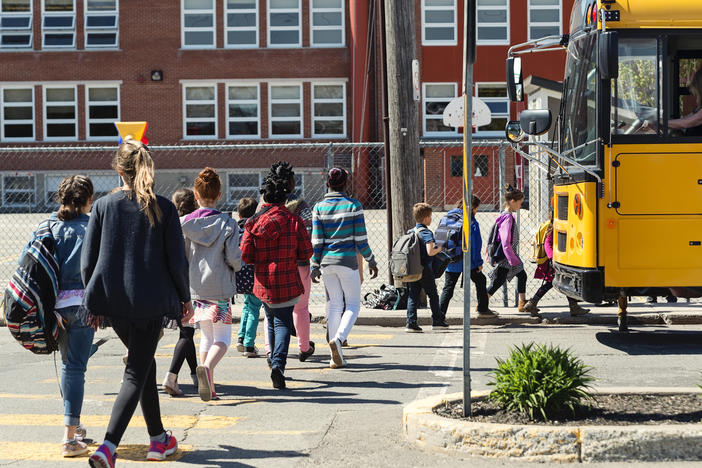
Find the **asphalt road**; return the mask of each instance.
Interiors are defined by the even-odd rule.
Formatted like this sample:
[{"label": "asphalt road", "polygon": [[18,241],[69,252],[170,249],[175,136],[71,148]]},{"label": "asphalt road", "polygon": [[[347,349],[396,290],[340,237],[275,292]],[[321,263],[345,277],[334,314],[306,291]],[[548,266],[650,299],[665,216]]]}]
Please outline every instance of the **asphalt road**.
[{"label": "asphalt road", "polygon": [[[350,367],[342,370],[330,370],[328,348],[319,345],[318,353],[303,364],[296,359],[297,348],[294,338],[287,372],[289,391],[273,390],[264,358],[244,359],[232,348],[216,370],[215,379],[222,401],[205,403],[198,399],[185,368],[180,375],[187,397],[176,399],[163,394],[160,402],[165,425],[178,438],[181,448],[167,466],[277,467],[300,466],[453,466],[478,467],[523,466],[517,463],[498,460],[460,459],[416,449],[405,442],[401,429],[402,409],[407,402],[430,395],[462,391],[462,330],[456,327],[444,332],[405,335],[401,328],[355,327],[349,339],[352,347],[345,352]],[[604,326],[570,325],[552,326],[476,327],[471,336],[471,375],[474,389],[485,389],[497,357],[505,357],[511,345],[537,341],[569,347],[586,363],[593,367],[598,386],[663,386],[690,387],[701,383],[702,326],[642,328],[623,336]],[[87,464],[86,459],[60,459],[62,409],[53,357],[31,355],[12,340],[7,330],[0,329],[0,352],[5,362],[0,368],[0,465],[53,467]],[[90,439],[101,442],[123,370],[121,358],[125,349],[110,330],[100,331],[97,336],[111,338],[89,362],[83,418]],[[120,446],[117,465],[140,463],[145,454],[148,440],[139,409]],[[167,331],[156,354],[159,380],[168,367],[177,332]],[[319,324],[313,324],[312,339],[321,345],[326,330]],[[678,463],[665,466],[702,466],[698,463]],[[623,463],[591,466],[628,466]]]}]

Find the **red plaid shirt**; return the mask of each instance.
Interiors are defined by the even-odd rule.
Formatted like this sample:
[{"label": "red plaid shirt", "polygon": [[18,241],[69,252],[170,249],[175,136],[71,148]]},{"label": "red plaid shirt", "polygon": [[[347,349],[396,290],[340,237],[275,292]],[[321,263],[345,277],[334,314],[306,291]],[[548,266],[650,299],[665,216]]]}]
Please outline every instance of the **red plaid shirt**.
[{"label": "red plaid shirt", "polygon": [[275,304],[289,301],[303,294],[304,288],[298,272],[298,262],[308,261],[313,254],[310,236],[300,217],[290,213],[283,204],[263,204],[261,213],[247,220],[241,244],[242,258],[243,262],[254,265],[254,295],[266,303]]}]

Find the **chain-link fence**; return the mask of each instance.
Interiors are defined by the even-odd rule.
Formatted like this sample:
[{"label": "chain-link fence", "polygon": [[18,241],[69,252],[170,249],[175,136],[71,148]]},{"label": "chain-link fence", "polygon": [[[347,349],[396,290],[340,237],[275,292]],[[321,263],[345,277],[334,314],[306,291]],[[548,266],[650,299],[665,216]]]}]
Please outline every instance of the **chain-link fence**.
[{"label": "chain-link fence", "polygon": [[[370,244],[378,260],[380,271],[378,279],[363,283],[363,293],[388,282],[388,229],[385,200],[384,148],[382,143],[357,144],[343,143],[322,144],[273,144],[239,145],[206,144],[150,147],[156,166],[156,192],[169,198],[176,189],[191,186],[198,172],[206,165],[215,168],[223,180],[223,193],[219,208],[224,211],[233,211],[236,218],[236,205],[241,197],[258,197],[258,186],[271,164],[279,160],[289,161],[295,168],[297,193],[312,205],[322,198],[326,190],[324,176],[326,170],[334,165],[347,168],[352,175],[348,192],[363,203]],[[56,146],[0,147],[0,286],[4,289],[17,263],[18,255],[38,224],[58,207],[52,199],[62,179],[70,174],[83,173],[92,178],[98,199],[120,184],[119,178],[110,166],[116,147],[112,146]],[[532,279],[535,266],[528,261],[535,231],[548,214],[548,203],[545,209],[541,195],[536,206],[529,194],[528,166],[503,141],[475,140],[473,152],[473,192],[482,200],[478,216],[484,241],[503,204],[506,183],[526,190],[527,200],[519,217],[521,237],[520,254]],[[436,226],[444,212],[454,207],[461,197],[462,183],[462,145],[460,141],[422,142],[423,174],[391,176],[392,183],[401,183],[404,177],[422,177],[424,182],[424,200],[435,208],[432,227]],[[325,297],[322,285],[314,285],[311,294],[311,304],[324,304]],[[540,281],[531,280],[528,285],[529,297],[540,285]],[[457,289],[454,304],[460,304],[463,298],[463,289]],[[514,299],[514,285],[510,284],[504,296]],[[551,292],[544,300],[554,299],[564,303],[565,299]],[[502,299],[495,298],[492,305],[502,305]],[[438,280],[438,287],[442,288],[443,280]]]}]

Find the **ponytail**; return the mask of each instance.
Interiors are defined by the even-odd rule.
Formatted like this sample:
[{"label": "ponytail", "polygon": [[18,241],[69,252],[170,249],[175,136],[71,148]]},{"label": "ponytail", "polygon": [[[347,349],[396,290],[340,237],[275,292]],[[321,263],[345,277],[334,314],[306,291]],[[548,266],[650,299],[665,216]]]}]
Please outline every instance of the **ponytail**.
[{"label": "ponytail", "polygon": [[86,176],[82,175],[73,175],[63,179],[54,197],[55,201],[61,204],[57,214],[58,219],[64,221],[68,221],[77,217],[83,213],[83,209],[89,202],[94,193],[92,181]]},{"label": "ponytail", "polygon": [[147,147],[141,142],[128,138],[120,146],[113,161],[113,168],[123,174],[124,182],[135,194],[137,201],[152,227],[161,220],[162,212],[158,205],[154,188],[154,164]]}]

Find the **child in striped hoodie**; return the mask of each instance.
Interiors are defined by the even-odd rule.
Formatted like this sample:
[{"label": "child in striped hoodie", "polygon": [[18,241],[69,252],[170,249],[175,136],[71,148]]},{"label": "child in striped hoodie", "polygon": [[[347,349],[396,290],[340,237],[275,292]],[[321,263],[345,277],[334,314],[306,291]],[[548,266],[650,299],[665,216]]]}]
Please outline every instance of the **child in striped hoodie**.
[{"label": "child in striped hoodie", "polygon": [[349,175],[343,168],[332,168],[327,175],[327,185],[330,190],[321,201],[316,204],[312,210],[313,222],[312,240],[313,252],[311,264],[311,277],[316,284],[322,275],[327,295],[327,322],[332,369],[346,366],[342,351],[342,346],[357,318],[360,308],[361,285],[357,257],[357,251],[368,261],[371,280],[377,276],[378,270],[374,256],[368,244],[365,222],[361,202],[344,194]]}]

